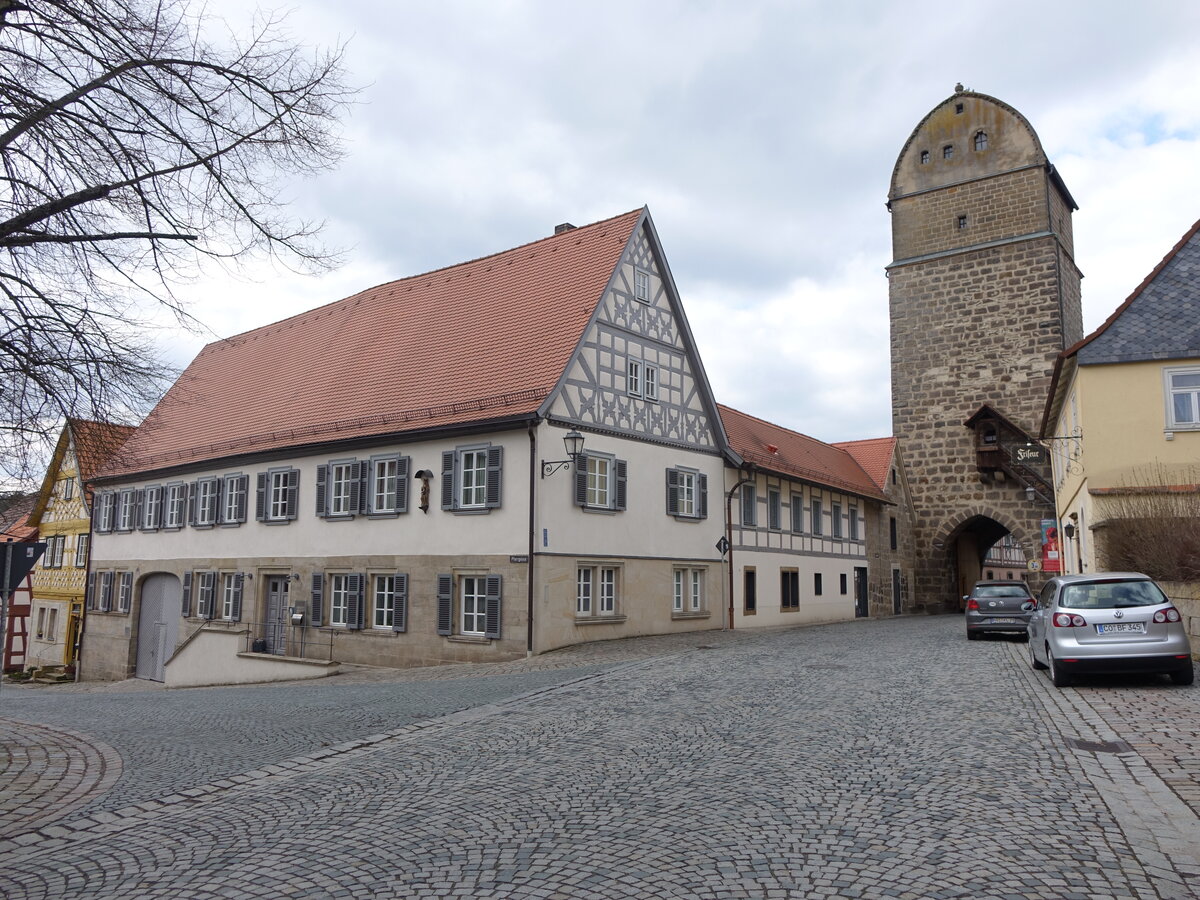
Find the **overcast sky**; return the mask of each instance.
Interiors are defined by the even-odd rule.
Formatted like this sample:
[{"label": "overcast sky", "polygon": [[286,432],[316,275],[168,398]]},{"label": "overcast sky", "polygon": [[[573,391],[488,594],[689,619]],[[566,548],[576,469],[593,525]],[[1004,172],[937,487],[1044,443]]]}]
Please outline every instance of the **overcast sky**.
[{"label": "overcast sky", "polygon": [[[212,332],[200,335],[163,334],[171,357],[182,367],[209,340],[247,330],[378,284],[502,250],[546,236],[562,221],[580,225],[649,205],[718,401],[829,442],[891,434],[886,264],[891,261],[887,194],[892,168],[907,137],[929,111],[952,94],[956,82],[1009,103],[1028,118],[1080,207],[1074,216],[1076,261],[1084,273],[1084,326],[1090,332],[1126,297],[1200,215],[1200,3],[1142,1],[1136,5],[1101,0],[938,4],[899,2],[638,2],[290,0],[290,25],[298,41],[321,46],[345,39],[351,80],[366,87],[344,127],[348,156],[336,171],[298,187],[295,199],[305,213],[327,221],[327,241],[348,249],[346,265],[326,276],[304,278],[257,270],[255,284],[215,278],[192,289],[193,312]],[[241,0],[209,0],[209,10],[236,25],[249,16]]]}]

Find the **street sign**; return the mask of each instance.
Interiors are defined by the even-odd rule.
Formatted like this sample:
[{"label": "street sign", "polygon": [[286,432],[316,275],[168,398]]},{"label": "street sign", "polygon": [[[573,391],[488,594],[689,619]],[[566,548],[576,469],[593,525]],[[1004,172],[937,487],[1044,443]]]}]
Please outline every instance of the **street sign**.
[{"label": "street sign", "polygon": [[1027,564],[1027,570],[1034,572],[1040,571],[1041,567],[1041,561],[1037,559],[1030,559]]},{"label": "street sign", "polygon": [[1043,464],[1046,460],[1046,452],[1045,448],[1037,445],[1030,444],[1020,445],[1015,447],[1015,459],[1017,463],[1026,465],[1033,464]]},{"label": "street sign", "polygon": [[730,545],[726,537],[722,536],[716,544],[715,547],[723,557],[727,552]]}]

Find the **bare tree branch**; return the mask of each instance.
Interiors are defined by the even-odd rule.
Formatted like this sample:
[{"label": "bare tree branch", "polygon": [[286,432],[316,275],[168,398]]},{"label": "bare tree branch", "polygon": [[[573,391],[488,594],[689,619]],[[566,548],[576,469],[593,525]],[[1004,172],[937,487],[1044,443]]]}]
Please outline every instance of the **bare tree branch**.
[{"label": "bare tree branch", "polygon": [[63,418],[126,419],[140,417],[159,394],[169,373],[146,336],[147,304],[167,310],[186,324],[191,318],[171,287],[196,275],[203,260],[233,261],[264,254],[303,270],[329,267],[338,257],[316,241],[320,226],[294,219],[279,203],[283,183],[331,168],[342,155],[337,124],[355,94],[345,83],[340,46],[324,52],[307,51],[289,41],[282,18],[262,16],[249,34],[209,37],[219,24],[188,0],[0,0],[0,352],[0,476],[29,475],[30,454],[38,441],[53,438]]}]

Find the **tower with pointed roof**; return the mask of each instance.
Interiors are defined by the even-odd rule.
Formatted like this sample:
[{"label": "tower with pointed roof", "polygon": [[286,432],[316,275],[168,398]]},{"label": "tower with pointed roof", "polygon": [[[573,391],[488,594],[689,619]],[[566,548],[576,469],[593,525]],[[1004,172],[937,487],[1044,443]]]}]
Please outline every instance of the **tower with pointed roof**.
[{"label": "tower with pointed roof", "polygon": [[980,575],[982,558],[994,542],[1010,532],[1032,561],[1042,562],[1042,520],[1054,516],[1046,463],[1022,458],[1038,429],[1056,355],[1082,337],[1079,272],[1074,261],[1071,214],[1077,206],[1026,118],[1006,103],[958,86],[955,93],[928,113],[909,136],[894,166],[888,200],[892,223],[893,260],[889,265],[893,430],[906,452],[917,519],[915,584],[907,586],[908,608],[950,609]]}]

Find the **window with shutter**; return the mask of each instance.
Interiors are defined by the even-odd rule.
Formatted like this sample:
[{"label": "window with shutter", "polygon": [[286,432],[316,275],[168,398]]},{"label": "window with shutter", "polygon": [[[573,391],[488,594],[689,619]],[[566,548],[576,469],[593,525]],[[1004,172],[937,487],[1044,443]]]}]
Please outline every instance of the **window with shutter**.
[{"label": "window with shutter", "polygon": [[256,502],[256,520],[269,524],[285,524],[298,516],[298,502],[299,470],[292,468],[274,468],[257,475]]},{"label": "window with shutter", "polygon": [[90,543],[90,535],[85,533],[77,535],[74,564],[76,568],[86,568],[88,561],[88,554]]},{"label": "window with shutter", "polygon": [[372,606],[371,622],[373,628],[382,629],[392,629],[394,624],[396,587],[396,575],[374,575],[372,581]]},{"label": "window with shutter", "polygon": [[240,525],[246,521],[248,501],[248,475],[237,473],[224,476],[223,482],[220,521],[223,526]]},{"label": "window with shutter", "polygon": [[393,632],[406,632],[407,628],[408,600],[408,573],[397,573],[394,577],[393,614]]},{"label": "window with shutter", "polygon": [[502,607],[501,582],[501,575],[488,575],[485,584],[486,598],[485,609],[486,613],[485,624],[485,637],[492,639],[501,639],[501,613]]},{"label": "window with shutter", "polygon": [[163,489],[160,485],[145,487],[142,492],[141,510],[139,516],[139,528],[143,531],[152,532],[158,530],[163,525],[163,506],[162,502]]},{"label": "window with shutter", "polygon": [[217,573],[212,571],[199,572],[198,605],[198,615],[202,618],[212,620],[216,614],[215,604],[216,584]]},{"label": "window with shutter", "polygon": [[186,519],[186,489],[184,483],[176,482],[167,485],[165,490],[163,516],[163,528],[177,530],[184,526]]},{"label": "window with shutter", "polygon": [[676,468],[667,470],[667,514],[683,518],[705,518],[707,514],[706,485],[706,475],[690,469]]},{"label": "window with shutter", "polygon": [[310,624],[314,627],[319,627],[324,624],[323,611],[324,572],[317,572],[312,574],[311,579],[310,610]]},{"label": "window with shutter", "polygon": [[437,635],[451,635],[453,627],[453,577],[448,574],[438,574],[437,579]]},{"label": "window with shutter", "polygon": [[96,573],[87,573],[85,585],[85,608],[93,611],[96,607]]},{"label": "window with shutter", "polygon": [[120,575],[120,582],[118,598],[118,612],[127,614],[131,611],[133,580],[133,572],[122,572]]},{"label": "window with shutter", "polygon": [[360,574],[347,575],[347,617],[346,624],[349,629],[356,630],[362,629],[364,622],[364,576]]},{"label": "window with shutter", "polygon": [[112,611],[113,597],[113,590],[114,572],[110,571],[100,572],[100,611],[107,612]]},{"label": "window with shutter", "polygon": [[316,491],[317,515],[329,519],[350,519],[360,511],[361,496],[362,464],[352,459],[341,459],[319,466],[317,470]]},{"label": "window with shutter", "polygon": [[95,529],[97,533],[112,533],[114,522],[114,514],[116,495],[111,490],[98,495],[96,503]]},{"label": "window with shutter", "polygon": [[136,490],[130,488],[120,491],[117,502],[117,512],[116,531],[121,532],[128,532],[133,530],[135,523]]},{"label": "window with shutter", "polygon": [[461,448],[443,452],[442,487],[442,508],[452,511],[474,513],[500,507],[502,494],[502,446],[482,445]]},{"label": "window with shutter", "polygon": [[346,627],[349,621],[350,594],[349,575],[341,573],[329,575],[329,622],[330,626]]},{"label": "window with shutter", "polygon": [[191,613],[191,600],[193,580],[193,573],[189,571],[184,573],[182,579],[182,597],[181,604],[183,617],[190,617]]},{"label": "window with shutter", "polygon": [[374,457],[363,466],[365,474],[365,502],[367,514],[375,516],[392,516],[407,512],[410,471],[411,464],[410,458],[390,454]]}]

